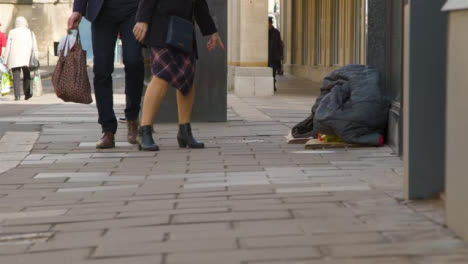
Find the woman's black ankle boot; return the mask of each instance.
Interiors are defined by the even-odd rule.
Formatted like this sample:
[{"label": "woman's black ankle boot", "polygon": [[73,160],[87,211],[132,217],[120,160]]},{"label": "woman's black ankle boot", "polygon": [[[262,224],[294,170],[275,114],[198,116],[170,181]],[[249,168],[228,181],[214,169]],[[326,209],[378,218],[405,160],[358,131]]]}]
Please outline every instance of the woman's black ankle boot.
[{"label": "woman's black ankle boot", "polygon": [[204,143],[200,143],[195,140],[192,134],[191,126],[190,123],[186,123],[188,124],[179,125],[179,131],[177,137],[178,142],[180,147],[183,148],[190,147],[188,148],[199,149],[205,148]]},{"label": "woman's black ankle boot", "polygon": [[153,139],[152,134],[152,125],[146,125],[148,126],[144,126],[140,127],[139,133],[138,140],[139,149],[145,151],[159,151],[159,147],[158,146]]}]

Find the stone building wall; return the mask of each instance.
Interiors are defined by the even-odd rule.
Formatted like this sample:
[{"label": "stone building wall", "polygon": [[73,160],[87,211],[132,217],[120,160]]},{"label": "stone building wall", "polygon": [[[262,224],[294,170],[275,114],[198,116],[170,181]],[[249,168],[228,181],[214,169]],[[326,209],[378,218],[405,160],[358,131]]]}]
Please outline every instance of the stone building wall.
[{"label": "stone building wall", "polygon": [[72,0],[0,0],[0,21],[2,24],[1,31],[6,33],[14,27],[16,16],[23,16],[27,19],[30,27],[35,34],[37,39],[41,63],[43,65],[54,65],[56,62],[56,58],[53,53],[53,42],[58,41],[66,34],[67,20],[72,11]]}]

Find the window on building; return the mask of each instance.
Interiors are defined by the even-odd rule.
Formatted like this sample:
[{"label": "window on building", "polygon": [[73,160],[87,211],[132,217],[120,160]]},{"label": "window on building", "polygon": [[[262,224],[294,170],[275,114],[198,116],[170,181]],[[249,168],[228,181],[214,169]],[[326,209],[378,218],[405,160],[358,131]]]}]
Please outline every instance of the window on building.
[{"label": "window on building", "polygon": [[322,55],[321,57],[322,47],[322,5],[323,0],[316,0],[315,3],[315,20],[316,18],[315,25],[315,39],[314,64],[317,65],[321,65],[321,63]]},{"label": "window on building", "polygon": [[354,36],[353,45],[353,63],[361,63],[361,59],[362,37],[362,0],[354,0],[354,30],[353,38]]},{"label": "window on building", "polygon": [[339,40],[340,32],[340,0],[333,0],[332,11],[332,45],[331,64],[333,65],[337,65],[339,64],[340,46]]}]

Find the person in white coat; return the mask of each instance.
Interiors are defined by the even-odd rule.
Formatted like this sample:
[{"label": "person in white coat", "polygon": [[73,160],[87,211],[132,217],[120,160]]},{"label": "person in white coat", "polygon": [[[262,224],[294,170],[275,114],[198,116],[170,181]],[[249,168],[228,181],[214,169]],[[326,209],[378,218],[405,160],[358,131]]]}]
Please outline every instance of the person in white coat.
[{"label": "person in white coat", "polygon": [[30,81],[31,76],[30,75],[29,64],[32,55],[38,57],[38,51],[36,38],[34,33],[29,28],[27,20],[22,16],[16,18],[15,28],[9,32],[8,37],[7,45],[4,56],[4,61],[8,68],[12,70],[13,76],[14,91],[15,95],[15,100],[20,100],[21,96],[20,86],[21,82],[21,71],[23,74],[23,90],[26,101],[32,97]]}]

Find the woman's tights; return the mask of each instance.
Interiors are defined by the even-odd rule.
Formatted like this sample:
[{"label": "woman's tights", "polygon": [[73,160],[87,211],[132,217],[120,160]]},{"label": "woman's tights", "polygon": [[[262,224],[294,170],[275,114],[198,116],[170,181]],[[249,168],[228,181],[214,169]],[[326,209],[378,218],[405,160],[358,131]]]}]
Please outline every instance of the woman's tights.
[{"label": "woman's tights", "polygon": [[[167,93],[169,85],[168,82],[160,78],[153,76],[153,77],[147,88],[144,99],[142,114],[141,126],[152,125],[155,117],[160,108],[161,104]],[[195,91],[193,86],[188,94],[184,96],[178,89],[177,92],[177,98],[178,114],[179,124],[185,124],[190,123]]]}]

